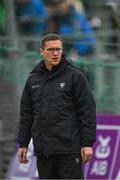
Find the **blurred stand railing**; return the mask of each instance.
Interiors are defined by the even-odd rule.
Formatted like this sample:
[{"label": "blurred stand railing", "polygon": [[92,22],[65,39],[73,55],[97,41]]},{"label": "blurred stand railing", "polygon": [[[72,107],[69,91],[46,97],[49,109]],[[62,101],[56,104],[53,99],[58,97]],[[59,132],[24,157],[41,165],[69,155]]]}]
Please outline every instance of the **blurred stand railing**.
[{"label": "blurred stand railing", "polygon": [[[110,29],[111,25],[109,24],[107,24],[105,28],[103,24],[100,29],[95,30],[93,36],[95,37],[96,41],[94,45],[95,49],[95,54],[96,56],[100,56],[100,58],[104,58],[110,55],[112,56],[110,57],[111,59],[113,54],[116,57],[120,57],[120,31],[119,27],[115,29]],[[36,35],[26,36],[19,35],[17,38],[17,46],[10,46],[11,43],[9,42],[13,41],[13,38],[10,36],[0,36],[0,48],[8,47],[8,48],[13,50],[14,49],[20,51],[34,51],[38,52],[40,39],[42,37],[42,33],[40,36]],[[79,39],[80,40],[84,39],[86,37],[86,33],[76,32],[71,34],[66,35],[62,35],[63,39],[64,39],[64,43],[67,47],[73,45],[75,41]],[[89,42],[85,43],[88,44],[88,43]]]}]

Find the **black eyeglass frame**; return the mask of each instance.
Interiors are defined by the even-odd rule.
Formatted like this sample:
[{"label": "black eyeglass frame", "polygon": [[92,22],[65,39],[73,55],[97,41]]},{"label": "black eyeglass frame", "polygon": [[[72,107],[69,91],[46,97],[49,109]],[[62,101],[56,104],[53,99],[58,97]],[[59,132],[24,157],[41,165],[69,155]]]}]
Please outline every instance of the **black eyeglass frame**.
[{"label": "black eyeglass frame", "polygon": [[62,53],[62,48],[45,48],[47,49],[43,49],[49,52],[54,53],[56,51],[60,53],[61,51]]}]

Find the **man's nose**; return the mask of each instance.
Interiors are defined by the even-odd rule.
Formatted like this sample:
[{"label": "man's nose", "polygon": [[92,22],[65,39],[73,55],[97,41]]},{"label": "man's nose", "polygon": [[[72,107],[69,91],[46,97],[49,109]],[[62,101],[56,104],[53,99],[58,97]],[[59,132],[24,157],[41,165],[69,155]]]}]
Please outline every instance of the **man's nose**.
[{"label": "man's nose", "polygon": [[54,54],[58,54],[58,51],[55,49],[53,53]]}]

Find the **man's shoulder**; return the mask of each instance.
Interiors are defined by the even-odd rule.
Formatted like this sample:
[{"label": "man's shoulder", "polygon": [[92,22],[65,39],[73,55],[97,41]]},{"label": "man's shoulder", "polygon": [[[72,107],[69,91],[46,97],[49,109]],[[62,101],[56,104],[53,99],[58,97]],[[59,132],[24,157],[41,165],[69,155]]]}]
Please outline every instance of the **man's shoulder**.
[{"label": "man's shoulder", "polygon": [[72,72],[76,74],[76,75],[79,74],[77,75],[82,75],[83,73],[80,68],[81,67],[76,66],[75,63],[72,63],[68,65],[68,67],[71,71]]},{"label": "man's shoulder", "polygon": [[28,80],[36,78],[36,76],[40,75],[41,67],[43,64],[43,60],[42,60],[37,64],[36,65],[31,72],[30,71],[27,77]]},{"label": "man's shoulder", "polygon": [[36,74],[34,73],[29,73],[26,79],[26,85],[28,85],[28,86],[34,83],[35,81],[36,83]]},{"label": "man's shoulder", "polygon": [[68,57],[66,57],[66,59],[68,63],[67,64],[70,69],[77,73],[78,71],[78,73],[82,73],[83,72],[79,69],[81,68],[76,65],[74,60]]}]

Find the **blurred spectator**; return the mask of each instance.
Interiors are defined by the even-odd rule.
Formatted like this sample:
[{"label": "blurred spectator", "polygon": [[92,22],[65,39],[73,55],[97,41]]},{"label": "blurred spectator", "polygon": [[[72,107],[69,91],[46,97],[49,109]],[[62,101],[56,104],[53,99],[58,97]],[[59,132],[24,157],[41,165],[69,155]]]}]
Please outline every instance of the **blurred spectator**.
[{"label": "blurred spectator", "polygon": [[120,15],[120,10],[119,12],[120,6],[120,0],[113,0],[115,1],[111,0],[106,0],[105,3],[106,5],[112,8],[113,8],[113,9],[116,13],[119,17]]},{"label": "blurred spectator", "polygon": [[79,0],[83,2],[82,3],[84,7],[85,12],[87,16],[88,20],[92,18],[94,15],[94,6],[92,0]]},{"label": "blurred spectator", "polygon": [[72,44],[71,48],[75,49],[78,55],[85,55],[92,54],[94,50],[94,47],[95,39],[93,35],[93,31],[86,17],[83,13],[78,12],[75,7],[74,4],[68,3],[68,1],[62,0],[53,0],[48,2],[51,2],[47,4],[49,9],[49,14],[47,26],[46,31],[48,33],[54,32],[55,33],[59,33],[66,36],[67,37],[71,38],[66,40],[72,40]]},{"label": "blurred spectator", "polygon": [[101,1],[94,1],[94,4],[92,0],[80,0],[82,3],[85,11],[86,17],[87,15],[88,20],[90,23],[92,27],[92,28],[96,30],[100,28],[102,23],[101,17],[100,17],[98,12],[96,11],[100,8],[98,7],[104,6],[104,2],[100,0]]},{"label": "blurred spectator", "polygon": [[74,10],[75,10],[73,6],[69,6],[68,3],[67,3],[62,0],[61,1],[59,0],[52,0],[47,4],[49,16],[48,17],[47,26],[47,30],[46,28],[47,33],[52,33],[50,32],[59,33],[71,33],[73,32],[74,24],[73,26]]},{"label": "blurred spectator", "polygon": [[20,28],[20,32],[23,34],[31,35],[32,34],[39,34],[44,32],[45,28],[46,11],[45,7],[41,0],[17,0],[17,6],[16,10],[18,26]]},{"label": "blurred spectator", "polygon": [[3,0],[0,0],[0,35],[5,35],[6,29],[6,13],[4,5]]},{"label": "blurred spectator", "polygon": [[78,54],[81,55],[90,55],[94,53],[94,49],[95,41],[94,33],[91,27],[90,26],[89,22],[87,20],[86,16],[78,13],[76,13],[76,23],[78,27],[77,26],[77,31],[81,31],[82,34],[83,32],[83,37],[77,40],[75,44],[75,49],[76,49]]}]

